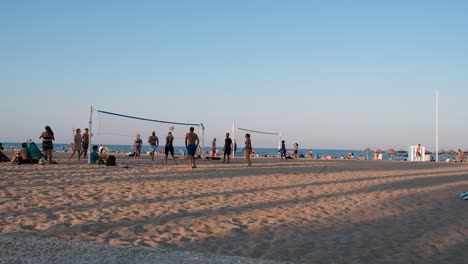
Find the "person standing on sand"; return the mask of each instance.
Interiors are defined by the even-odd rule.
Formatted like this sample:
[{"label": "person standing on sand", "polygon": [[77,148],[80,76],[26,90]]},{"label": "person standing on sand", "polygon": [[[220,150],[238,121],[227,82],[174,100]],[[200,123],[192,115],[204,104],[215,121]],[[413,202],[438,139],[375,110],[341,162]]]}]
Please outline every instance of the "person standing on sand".
[{"label": "person standing on sand", "polygon": [[159,140],[155,133],[155,131],[153,131],[151,136],[148,138],[149,148],[151,159],[153,162],[154,160],[155,153],[159,144]]},{"label": "person standing on sand", "polygon": [[211,147],[212,151],[212,157],[215,157],[216,155],[216,138],[213,138],[212,145],[212,149]]},{"label": "person standing on sand", "polygon": [[75,130],[77,131],[76,132],[74,136],[74,142],[72,155],[70,156],[69,160],[71,160],[76,152],[78,152],[78,160],[80,160],[81,154],[82,141],[81,130],[79,128]]},{"label": "person standing on sand", "polygon": [[43,140],[42,145],[42,149],[44,153],[45,157],[46,160],[50,163],[52,163],[53,144],[53,140],[55,140],[54,134],[50,126],[46,126],[45,129],[44,133],[43,131],[39,138],[41,139],[42,138]]},{"label": "person standing on sand", "polygon": [[283,139],[281,142],[281,148],[279,149],[281,161],[283,160],[283,155],[286,161],[287,161],[286,155],[286,151],[285,142]]},{"label": "person standing on sand", "polygon": [[462,162],[462,157],[463,151],[462,153],[461,149],[459,149],[456,154],[457,156],[456,161],[458,162]]},{"label": "person standing on sand", "polygon": [[229,138],[230,134],[228,133],[226,133],[225,144],[224,143],[223,156],[223,163],[225,163],[226,161],[226,157],[227,155],[227,163],[231,162],[230,161],[230,157],[232,149],[232,141],[230,137]]},{"label": "person standing on sand", "polygon": [[82,151],[83,157],[85,160],[87,155],[89,144],[89,129],[87,128],[85,128],[85,131],[82,136]]},{"label": "person standing on sand", "polygon": [[189,167],[194,168],[196,168],[195,160],[195,156],[197,148],[199,144],[199,140],[198,135],[194,132],[194,128],[190,126],[189,133],[186,134],[185,139],[185,145],[187,149],[189,162]]},{"label": "person standing on sand", "polygon": [[252,151],[252,146],[250,136],[251,135],[247,133],[245,136],[246,142],[245,140],[245,145],[244,149],[245,155],[248,165],[248,166],[252,166],[250,158]]},{"label": "person standing on sand", "polygon": [[421,161],[421,146],[419,143],[416,149],[416,161]]},{"label": "person standing on sand", "polygon": [[234,139],[233,144],[233,149],[234,153],[233,151],[233,156],[235,156],[237,149],[237,144],[236,139]]},{"label": "person standing on sand", "polygon": [[297,142],[293,144],[294,150],[294,158],[297,159],[298,159],[298,143]]},{"label": "person standing on sand", "polygon": [[165,151],[165,164],[167,164],[168,156],[169,152],[172,156],[175,164],[177,164],[175,159],[174,152],[173,142],[174,138],[172,134],[172,132],[168,132],[168,134],[166,138]]},{"label": "person standing on sand", "polygon": [[135,152],[134,159],[138,159],[139,160],[141,155],[142,141],[140,134],[137,134],[134,143],[134,148]]}]

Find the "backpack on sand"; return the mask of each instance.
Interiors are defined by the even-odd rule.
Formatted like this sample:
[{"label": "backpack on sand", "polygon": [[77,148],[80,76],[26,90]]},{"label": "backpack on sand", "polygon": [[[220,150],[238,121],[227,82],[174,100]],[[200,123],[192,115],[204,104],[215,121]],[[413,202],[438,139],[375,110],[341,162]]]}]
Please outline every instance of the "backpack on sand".
[{"label": "backpack on sand", "polygon": [[110,156],[109,155],[105,165],[108,166],[115,166],[116,164],[116,160],[115,156],[111,155]]}]

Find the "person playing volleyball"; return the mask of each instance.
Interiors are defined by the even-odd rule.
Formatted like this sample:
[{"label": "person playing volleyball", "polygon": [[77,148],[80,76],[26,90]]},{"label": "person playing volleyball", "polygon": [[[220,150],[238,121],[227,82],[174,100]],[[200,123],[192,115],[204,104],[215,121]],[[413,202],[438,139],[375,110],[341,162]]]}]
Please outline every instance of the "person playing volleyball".
[{"label": "person playing volleyball", "polygon": [[148,143],[150,144],[149,149],[152,162],[154,159],[155,153],[159,144],[159,140],[157,136],[156,135],[155,131],[153,131],[151,136],[148,139]]},{"label": "person playing volleyball", "polygon": [[185,145],[187,149],[189,162],[189,166],[192,168],[196,168],[195,160],[195,156],[197,148],[199,144],[199,140],[198,135],[194,132],[194,128],[190,127],[189,131],[190,132],[186,134],[185,141]]},{"label": "person playing volleyball", "polygon": [[174,137],[173,138],[172,132],[168,132],[168,134],[166,138],[165,151],[165,164],[167,164],[168,156],[169,152],[171,154],[175,164],[177,164],[177,163],[175,159],[174,153],[174,149],[173,145]]}]

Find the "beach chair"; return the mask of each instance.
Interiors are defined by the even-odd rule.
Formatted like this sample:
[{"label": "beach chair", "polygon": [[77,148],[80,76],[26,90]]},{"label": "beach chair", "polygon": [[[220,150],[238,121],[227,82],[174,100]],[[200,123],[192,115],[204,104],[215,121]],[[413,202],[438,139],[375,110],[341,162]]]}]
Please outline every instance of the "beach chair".
[{"label": "beach chair", "polygon": [[31,163],[38,163],[39,159],[44,157],[44,155],[37,146],[34,142],[29,142],[28,144],[27,142],[27,147],[26,147],[28,154],[30,158]]}]

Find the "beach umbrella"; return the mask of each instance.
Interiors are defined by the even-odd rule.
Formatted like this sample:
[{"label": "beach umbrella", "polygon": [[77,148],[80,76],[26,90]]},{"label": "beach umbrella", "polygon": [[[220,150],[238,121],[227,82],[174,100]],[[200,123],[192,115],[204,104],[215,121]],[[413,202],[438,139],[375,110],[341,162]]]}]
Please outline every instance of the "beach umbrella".
[{"label": "beach umbrella", "polygon": [[368,161],[368,153],[373,152],[370,148],[367,148],[361,151],[364,153],[367,153],[367,156],[366,157]]},{"label": "beach umbrella", "polygon": [[[372,152],[379,154],[383,152],[381,149],[377,149]],[[375,156],[374,154],[374,158],[378,159],[378,158],[380,155]]]},{"label": "beach umbrella", "polygon": [[394,148],[389,148],[391,149],[386,150],[386,153],[391,155],[390,159],[392,159],[392,155],[397,153],[398,152],[393,149]]},{"label": "beach umbrella", "polygon": [[448,151],[447,150],[446,154],[451,155],[456,155],[456,151],[455,151],[452,149]]},{"label": "beach umbrella", "polygon": [[396,152],[398,153],[406,153],[409,151],[402,149],[401,149]]},{"label": "beach umbrella", "polygon": [[432,154],[432,152],[426,149],[425,152],[425,154]]}]

